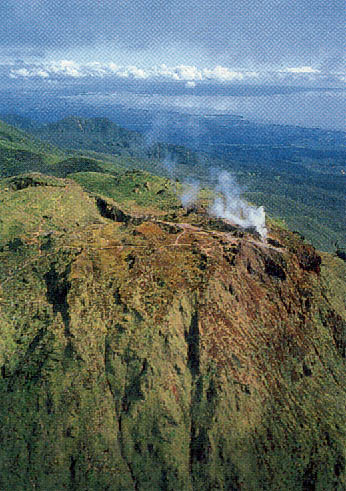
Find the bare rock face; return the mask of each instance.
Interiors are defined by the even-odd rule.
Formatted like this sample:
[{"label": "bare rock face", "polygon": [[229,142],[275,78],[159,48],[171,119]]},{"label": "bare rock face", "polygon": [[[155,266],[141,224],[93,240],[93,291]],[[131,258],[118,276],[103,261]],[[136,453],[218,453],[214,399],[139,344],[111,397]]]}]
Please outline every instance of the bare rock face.
[{"label": "bare rock face", "polygon": [[4,247],[1,253],[1,322],[0,489],[78,490],[174,490],[274,490],[346,489],[345,459],[346,427],[344,414],[346,405],[345,374],[346,290],[341,279],[346,272],[344,261],[325,254],[323,261],[314,249],[289,232],[271,228],[267,244],[245,231],[237,231],[198,224],[149,219],[117,221],[118,213],[108,208],[110,216],[51,237],[48,245],[25,244],[14,250]]}]

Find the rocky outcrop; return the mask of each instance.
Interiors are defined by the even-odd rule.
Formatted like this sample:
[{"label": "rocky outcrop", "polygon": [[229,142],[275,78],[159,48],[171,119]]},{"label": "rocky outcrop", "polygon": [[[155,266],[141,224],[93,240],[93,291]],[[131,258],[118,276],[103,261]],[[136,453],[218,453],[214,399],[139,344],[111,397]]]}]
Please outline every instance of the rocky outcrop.
[{"label": "rocky outcrop", "polygon": [[28,174],[24,174],[17,176],[8,179],[8,187],[13,190],[16,191],[31,187],[46,186],[63,187],[67,184],[63,180],[54,178],[54,177],[45,175],[40,173],[32,173]]}]

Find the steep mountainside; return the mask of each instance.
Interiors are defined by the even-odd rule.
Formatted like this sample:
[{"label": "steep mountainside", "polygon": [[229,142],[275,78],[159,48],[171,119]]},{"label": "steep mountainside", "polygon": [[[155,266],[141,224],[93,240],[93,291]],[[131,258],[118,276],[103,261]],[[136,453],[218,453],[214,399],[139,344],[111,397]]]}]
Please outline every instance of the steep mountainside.
[{"label": "steep mountainside", "polygon": [[20,115],[8,113],[4,114],[0,114],[0,119],[4,122],[19,129],[21,129],[25,131],[28,130],[28,131],[33,130],[41,126],[38,122],[26,117]]},{"label": "steep mountainside", "polygon": [[143,156],[144,139],[140,134],[123,128],[105,118],[99,118],[87,119],[76,117],[69,117],[55,123],[50,123],[39,128],[32,132],[40,138],[51,142],[62,147],[92,150],[104,153],[119,154],[126,152],[130,155]]},{"label": "steep mountainside", "polygon": [[[144,174],[134,173],[113,181],[114,190],[104,197],[94,189],[90,194],[72,180],[33,174],[0,180],[0,241],[0,419],[0,489],[79,490],[293,490],[343,490],[346,486],[345,360],[346,346],[346,263],[326,253],[322,257],[298,236],[270,222],[268,242],[262,242],[255,233],[206,216],[202,207],[187,211],[171,201],[169,181],[153,184]],[[130,192],[134,198],[131,206],[123,200]],[[151,210],[145,207],[150,196]]]},{"label": "steep mountainside", "polygon": [[[75,150],[63,149],[55,146],[32,135],[0,121],[0,177],[8,177],[27,172],[38,172],[65,178],[69,173],[84,172],[117,172],[121,169],[132,168],[147,168],[152,171],[158,170],[162,172],[163,167],[160,161],[161,155],[159,145],[156,150],[157,156],[142,158],[132,158],[125,149],[120,156],[98,153],[94,151],[83,150],[83,146]],[[73,130],[69,140],[70,147],[74,146]],[[89,135],[85,135],[85,147],[88,148],[88,139]],[[145,146],[136,149],[145,154]],[[127,139],[123,148],[129,148],[130,144]],[[126,130],[119,128],[120,134],[126,134]],[[94,135],[94,139],[97,145],[99,135]],[[183,153],[183,149],[175,147],[177,152]],[[61,126],[66,129],[64,121]],[[72,122],[78,119],[72,117]]]},{"label": "steep mountainside", "polygon": [[64,148],[87,152],[92,157],[94,152],[101,155],[121,158],[133,166],[137,164],[132,159],[139,161],[141,167],[153,172],[173,176],[172,169],[176,171],[174,177],[183,177],[191,173],[208,174],[208,166],[217,164],[219,160],[207,158],[180,145],[151,141],[141,134],[119,126],[107,118],[96,118],[86,119],[78,117],[68,117],[62,120],[42,126],[31,132],[37,137]]},{"label": "steep mountainside", "polygon": [[57,148],[46,142],[42,142],[31,135],[0,121],[0,177],[5,177],[15,175],[19,173],[33,171],[48,172],[52,165],[59,161],[64,159],[67,155],[65,151]]}]

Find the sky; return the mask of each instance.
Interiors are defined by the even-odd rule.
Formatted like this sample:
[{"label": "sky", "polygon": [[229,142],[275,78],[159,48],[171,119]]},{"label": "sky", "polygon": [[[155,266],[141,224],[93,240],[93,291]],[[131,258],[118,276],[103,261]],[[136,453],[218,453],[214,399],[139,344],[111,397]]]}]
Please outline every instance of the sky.
[{"label": "sky", "polygon": [[[83,94],[94,94],[96,99],[106,95],[121,98],[134,106],[156,104],[189,108],[206,106],[206,110],[241,111],[244,101],[244,111],[254,115],[262,111],[270,119],[278,118],[283,97],[288,108],[289,120],[301,124],[319,124],[328,118],[327,126],[339,128],[342,123],[341,107],[345,104],[345,5],[343,0],[192,0],[2,0],[0,7],[0,79],[2,91],[16,91],[20,93],[37,90],[48,95],[54,93],[61,97],[79,97]],[[277,99],[277,104],[267,104],[273,94]],[[315,100],[306,105],[307,93]],[[303,108],[299,112],[300,96]]]}]

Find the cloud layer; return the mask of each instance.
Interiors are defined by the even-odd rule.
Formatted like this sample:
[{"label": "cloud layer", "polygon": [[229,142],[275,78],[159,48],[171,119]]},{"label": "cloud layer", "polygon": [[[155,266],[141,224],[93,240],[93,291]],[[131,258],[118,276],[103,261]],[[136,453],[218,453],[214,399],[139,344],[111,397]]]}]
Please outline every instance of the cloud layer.
[{"label": "cloud layer", "polygon": [[142,68],[134,65],[120,66],[114,63],[89,62],[83,64],[70,60],[61,60],[56,62],[22,63],[2,67],[2,73],[13,79],[17,79],[66,80],[93,78],[94,79],[110,79],[161,82],[176,82],[184,84],[186,88],[194,89],[197,85],[206,84],[232,84],[237,83],[293,85],[320,86],[342,86],[346,80],[346,73],[329,71],[306,65],[296,66],[289,66],[274,70],[253,71],[234,69],[229,67],[218,65],[212,68],[201,68],[191,65],[184,65],[170,66],[163,64],[149,68]]}]

